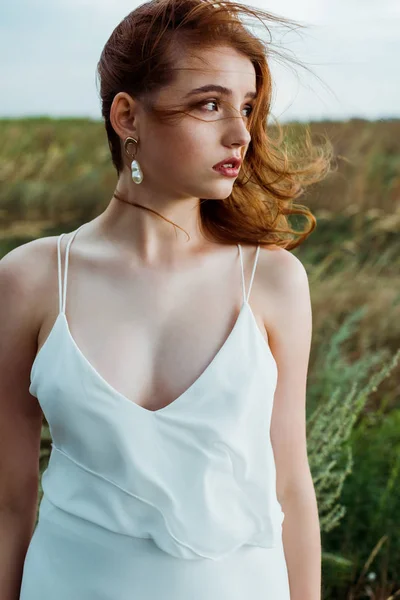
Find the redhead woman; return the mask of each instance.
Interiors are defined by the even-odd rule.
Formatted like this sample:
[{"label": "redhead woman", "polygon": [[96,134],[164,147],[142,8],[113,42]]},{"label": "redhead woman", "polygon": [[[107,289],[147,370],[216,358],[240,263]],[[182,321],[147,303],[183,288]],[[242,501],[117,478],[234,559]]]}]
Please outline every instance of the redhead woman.
[{"label": "redhead woman", "polygon": [[[317,503],[307,457],[305,403],[312,320],[308,279],[303,263],[290,252],[314,230],[316,220],[307,208],[293,202],[307,186],[324,178],[330,167],[330,148],[316,152],[308,139],[304,165],[294,164],[281,137],[273,138],[267,128],[272,89],[268,47],[242,21],[251,16],[278,22],[279,18],[234,2],[222,6],[207,0],[152,0],[129,13],[110,35],[98,64],[103,119],[118,182],[105,210],[94,219],[60,235],[36,239],[9,252],[0,262],[0,436],[2,443],[0,514],[0,598],[9,600],[319,600],[321,551]],[[52,441],[50,460],[41,480],[43,491],[37,524],[38,464],[43,414],[49,424]],[[301,231],[291,229],[289,215],[302,214],[308,226]]]}]

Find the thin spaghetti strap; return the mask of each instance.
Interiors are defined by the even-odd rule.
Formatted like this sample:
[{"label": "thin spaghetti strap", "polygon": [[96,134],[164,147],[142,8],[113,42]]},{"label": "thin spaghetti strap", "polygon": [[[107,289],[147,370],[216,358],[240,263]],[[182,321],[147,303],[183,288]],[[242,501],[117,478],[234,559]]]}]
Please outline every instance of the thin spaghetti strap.
[{"label": "thin spaghetti strap", "polygon": [[246,295],[245,284],[244,271],[242,253],[242,249],[240,244],[237,244],[239,249],[240,258],[241,264],[242,284],[243,294],[243,302],[247,303],[249,298],[256,269],[259,254],[260,246],[259,244],[257,247],[256,255],[255,259],[249,286],[249,291],[246,299]]},{"label": "thin spaghetti strap", "polygon": [[68,263],[69,255],[69,250],[72,242],[74,238],[78,231],[82,228],[84,224],[83,224],[75,230],[68,241],[66,249],[65,260],[64,283],[62,287],[61,280],[61,258],[60,245],[61,239],[65,234],[61,234],[58,239],[58,265],[59,287],[59,296],[60,300],[59,307],[60,312],[65,313],[66,306],[67,286]]},{"label": "thin spaghetti strap", "polygon": [[255,273],[258,260],[259,253],[260,249],[260,245],[258,245],[257,248],[255,259],[252,272],[251,278],[249,286],[249,290],[247,298],[247,302],[248,301],[250,294],[252,286]]},{"label": "thin spaghetti strap", "polygon": [[241,266],[242,288],[243,296],[243,303],[247,302],[246,301],[246,293],[245,288],[244,271],[242,254],[242,249],[240,244],[237,244],[239,251],[240,260]]},{"label": "thin spaghetti strap", "polygon": [[57,243],[58,268],[58,276],[59,298],[59,313],[62,313],[63,297],[62,283],[61,262],[61,251],[60,247],[61,241],[63,237],[65,234],[63,233],[58,236]]}]

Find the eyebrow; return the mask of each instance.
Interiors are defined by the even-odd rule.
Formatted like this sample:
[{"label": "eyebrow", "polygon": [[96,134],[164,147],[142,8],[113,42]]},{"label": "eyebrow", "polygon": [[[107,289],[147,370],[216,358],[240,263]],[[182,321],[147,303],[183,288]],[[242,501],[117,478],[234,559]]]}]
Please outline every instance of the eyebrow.
[{"label": "eyebrow", "polygon": [[[230,89],[220,85],[208,84],[194,89],[185,95],[185,98],[189,97],[193,95],[205,92],[215,91],[227,96],[232,96],[233,92]],[[253,99],[257,97],[257,92],[250,91],[246,93],[245,98],[249,98]]]}]

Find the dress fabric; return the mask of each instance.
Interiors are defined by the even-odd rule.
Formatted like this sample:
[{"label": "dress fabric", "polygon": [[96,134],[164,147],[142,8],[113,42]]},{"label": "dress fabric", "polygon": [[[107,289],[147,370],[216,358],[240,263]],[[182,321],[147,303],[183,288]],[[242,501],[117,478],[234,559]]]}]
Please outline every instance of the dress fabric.
[{"label": "dress fabric", "polygon": [[110,385],[84,356],[71,334],[66,317],[68,259],[71,242],[83,225],[74,231],[67,243],[63,284],[62,279],[60,235],[57,242],[59,294],[59,312],[50,334],[36,356],[32,367],[29,391],[39,402],[50,428],[52,447],[48,466],[42,477],[43,494],[37,523],[24,560],[20,600],[290,600],[289,584],[282,538],[283,511],[277,499],[275,462],[270,436],[270,424],[277,379],[277,365],[248,302],[260,249],[258,245],[247,297],[245,286],[242,249],[238,243],[242,277],[243,303],[236,321],[226,340],[207,367],[189,388],[170,404],[153,412],[129,400]]}]

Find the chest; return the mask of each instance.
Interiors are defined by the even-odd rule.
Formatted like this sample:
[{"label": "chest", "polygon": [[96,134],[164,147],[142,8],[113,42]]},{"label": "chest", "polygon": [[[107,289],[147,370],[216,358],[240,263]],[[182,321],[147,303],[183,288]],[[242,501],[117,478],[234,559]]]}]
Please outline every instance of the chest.
[{"label": "chest", "polygon": [[[182,305],[168,311],[157,307],[157,303],[148,303],[143,314],[138,311],[129,316],[121,313],[106,312],[103,317],[95,311],[84,319],[82,315],[69,316],[66,335],[96,372],[113,388],[132,402],[148,410],[155,411],[167,406],[189,389],[210,366],[220,351],[225,347],[233,331],[239,329],[241,307],[235,306],[225,313],[217,307],[213,312],[206,301],[202,304]],[[230,352],[241,350],[232,346]]]},{"label": "chest", "polygon": [[[237,272],[228,274],[224,282],[219,279],[204,281],[205,277],[166,277],[155,280],[142,278],[128,280],[118,273],[105,284],[103,274],[97,278],[95,272],[85,277],[76,274],[85,272],[81,269],[69,274],[68,287],[68,299],[65,316],[61,319],[56,333],[101,380],[118,394],[149,411],[154,411],[164,408],[181,396],[205,373],[219,353],[228,351],[237,355],[245,350],[240,336],[231,337],[233,332],[248,326],[258,328],[258,335],[267,341],[261,315],[251,317],[244,323],[241,316],[243,304]],[[45,344],[58,317],[49,304],[39,337],[39,352]]]}]

